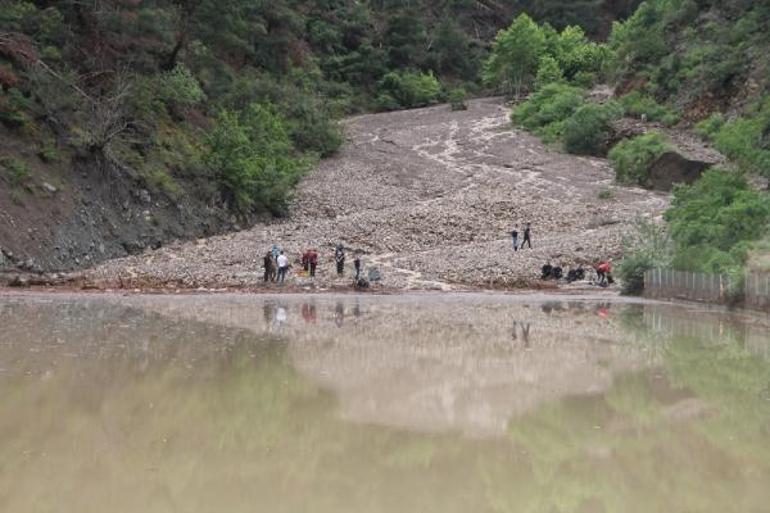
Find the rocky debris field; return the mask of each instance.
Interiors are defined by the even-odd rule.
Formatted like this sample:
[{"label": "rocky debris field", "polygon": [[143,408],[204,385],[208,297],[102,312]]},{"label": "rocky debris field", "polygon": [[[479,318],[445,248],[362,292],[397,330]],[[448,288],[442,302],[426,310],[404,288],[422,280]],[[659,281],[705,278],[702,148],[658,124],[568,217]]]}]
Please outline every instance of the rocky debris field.
[{"label": "rocky debris field", "polygon": [[[262,279],[262,257],[273,243],[279,244],[296,263],[289,276],[289,286],[325,288],[351,285],[353,251],[361,251],[365,268],[379,268],[383,286],[396,289],[449,289],[480,287],[500,288],[529,286],[538,281],[540,267],[548,261],[567,267],[579,264],[589,265],[621,253],[622,240],[639,217],[658,217],[668,205],[668,195],[641,189],[615,186],[612,169],[606,160],[568,155],[543,145],[536,137],[511,128],[507,108],[499,98],[470,101],[468,111],[453,112],[446,106],[349,118],[345,123],[347,142],[338,156],[323,161],[300,183],[288,218],[228,235],[169,245],[137,255],[110,261],[85,272],[82,278],[94,287],[181,287],[186,288],[259,287]],[[301,253],[312,246],[322,254],[315,282],[295,274]],[[533,248],[514,253],[509,234],[513,226],[531,222]],[[349,251],[345,278],[337,278],[333,268],[333,247],[339,243]]]}]

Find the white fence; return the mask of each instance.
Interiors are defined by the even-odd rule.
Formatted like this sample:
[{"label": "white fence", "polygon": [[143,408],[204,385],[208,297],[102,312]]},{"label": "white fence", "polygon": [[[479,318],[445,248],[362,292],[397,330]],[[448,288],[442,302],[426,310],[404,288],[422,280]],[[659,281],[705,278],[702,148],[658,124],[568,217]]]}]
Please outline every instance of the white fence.
[{"label": "white fence", "polygon": [[[726,275],[698,273],[665,269],[655,269],[646,272],[644,277],[645,287],[645,295],[660,298],[670,298],[719,303],[728,303],[730,293],[740,286],[737,283],[734,287],[730,277]],[[763,310],[770,310],[770,274],[749,273],[745,277],[743,288],[745,307]]]}]

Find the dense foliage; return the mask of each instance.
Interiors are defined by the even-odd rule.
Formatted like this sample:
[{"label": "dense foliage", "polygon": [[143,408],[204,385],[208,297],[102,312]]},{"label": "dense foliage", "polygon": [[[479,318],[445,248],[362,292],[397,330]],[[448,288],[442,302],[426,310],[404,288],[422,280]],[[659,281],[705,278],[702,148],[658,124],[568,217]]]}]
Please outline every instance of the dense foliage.
[{"label": "dense foliage", "polygon": [[624,241],[624,249],[625,255],[618,268],[618,274],[622,281],[623,292],[627,294],[638,294],[642,292],[644,287],[644,274],[649,270],[657,268],[664,268],[670,265],[672,257],[672,247],[669,235],[665,226],[651,221],[640,220],[634,230]]},{"label": "dense foliage", "polygon": [[286,208],[285,201],[291,188],[300,177],[307,163],[292,157],[291,140],[283,119],[272,107],[258,104],[252,104],[239,113],[228,111],[220,112],[218,122],[208,139],[205,160],[212,170],[216,170],[216,177],[232,207],[240,212],[248,212],[257,207],[266,209],[275,214],[279,214]]},{"label": "dense foliage", "polygon": [[577,26],[568,26],[559,33],[548,22],[540,26],[526,14],[520,14],[507,29],[499,32],[493,44],[491,54],[484,64],[483,75],[485,83],[496,87],[505,93],[518,98],[523,92],[531,90],[534,85],[542,86],[548,83],[564,79],[578,82],[582,85],[590,85],[609,55],[607,46],[589,40],[583,29]]},{"label": "dense foliage", "polygon": [[585,91],[580,88],[566,84],[558,83],[552,83],[541,88],[533,94],[529,100],[518,105],[512,113],[512,120],[517,124],[543,137],[544,141],[551,142],[558,140],[562,135],[566,121],[585,103]]},{"label": "dense foliage", "polygon": [[563,130],[564,149],[570,153],[600,156],[606,154],[608,143],[611,133],[611,122],[622,116],[623,108],[615,102],[609,102],[605,104],[588,103],[578,109],[566,120]]},{"label": "dense foliage", "polygon": [[679,269],[707,272],[724,272],[739,268],[744,264],[752,242],[767,234],[770,223],[770,196],[751,187],[742,176],[735,173],[714,169],[704,174],[693,186],[681,186],[675,190],[671,209],[665,215],[675,247],[674,265]]},{"label": "dense foliage", "polygon": [[616,178],[620,183],[646,186],[649,174],[649,165],[670,148],[663,136],[655,131],[632,138],[624,140],[617,144],[609,153],[609,158],[613,163],[616,173]]}]

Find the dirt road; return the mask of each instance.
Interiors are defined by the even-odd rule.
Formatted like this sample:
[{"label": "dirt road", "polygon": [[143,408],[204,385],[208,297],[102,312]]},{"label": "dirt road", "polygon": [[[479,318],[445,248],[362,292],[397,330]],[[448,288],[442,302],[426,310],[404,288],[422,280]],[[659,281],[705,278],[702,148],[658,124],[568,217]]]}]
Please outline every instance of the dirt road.
[{"label": "dirt road", "polygon": [[[257,285],[261,279],[261,256],[276,242],[296,260],[304,248],[315,246],[323,254],[316,285],[321,287],[349,284],[353,249],[364,253],[364,266],[380,268],[385,286],[408,289],[449,289],[467,286],[525,286],[536,278],[543,263],[549,261],[566,265],[593,262],[619,253],[622,239],[637,218],[657,216],[668,206],[668,196],[640,189],[614,186],[612,169],[605,160],[566,155],[543,145],[537,138],[511,128],[507,109],[499,99],[472,100],[466,112],[451,112],[447,106],[357,117],[345,121],[347,143],[337,157],[324,161],[306,177],[297,190],[289,218],[226,236],[172,245],[144,254],[108,262],[85,273],[88,280],[107,286],[175,283],[187,287],[232,287]],[[513,253],[509,232],[515,223],[520,225],[532,222],[533,248]],[[349,249],[347,276],[338,280],[333,272],[332,247],[339,242]],[[602,190],[611,190],[612,199],[599,199]],[[290,279],[303,286],[306,280],[293,274]]]}]

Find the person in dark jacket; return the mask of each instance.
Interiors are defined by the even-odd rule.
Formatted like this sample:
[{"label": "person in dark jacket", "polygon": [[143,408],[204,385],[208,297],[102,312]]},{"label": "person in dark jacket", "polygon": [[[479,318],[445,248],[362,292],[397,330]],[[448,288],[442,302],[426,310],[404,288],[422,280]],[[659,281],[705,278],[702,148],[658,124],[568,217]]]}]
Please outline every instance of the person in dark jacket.
[{"label": "person in dark jacket", "polygon": [[511,232],[513,248],[514,252],[518,250],[518,231],[517,226],[514,226],[514,227]]},{"label": "person in dark jacket", "polygon": [[362,261],[360,255],[357,254],[354,259],[355,277],[356,283],[359,279],[361,274],[362,268]]},{"label": "person in dark jacket", "polygon": [[335,251],[334,258],[336,266],[338,276],[343,276],[344,272],[345,254],[342,245],[338,245]]},{"label": "person in dark jacket", "polygon": [[523,249],[525,244],[528,244],[530,249],[532,248],[531,241],[531,227],[530,223],[526,223],[523,235],[523,239],[520,248]]},{"label": "person in dark jacket", "polygon": [[264,274],[264,282],[274,281],[275,277],[275,272],[274,261],[272,256],[272,252],[268,251],[263,258]]},{"label": "person in dark jacket", "polygon": [[309,268],[310,277],[313,278],[315,277],[318,260],[318,254],[315,249],[311,249],[308,254]]}]

